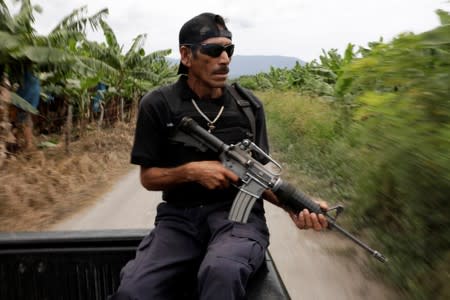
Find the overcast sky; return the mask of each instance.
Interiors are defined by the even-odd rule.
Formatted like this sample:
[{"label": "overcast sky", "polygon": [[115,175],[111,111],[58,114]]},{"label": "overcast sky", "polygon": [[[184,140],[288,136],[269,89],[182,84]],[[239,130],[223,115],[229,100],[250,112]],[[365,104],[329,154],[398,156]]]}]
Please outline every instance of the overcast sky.
[{"label": "overcast sky", "polygon": [[[368,42],[377,40],[382,36],[386,42],[401,33],[409,31],[418,33],[434,28],[440,24],[435,11],[440,8],[449,11],[449,0],[259,0],[255,1],[235,0],[186,0],[182,1],[168,0],[149,1],[137,0],[110,1],[106,0],[42,0],[31,2],[43,6],[43,13],[36,15],[35,27],[39,33],[46,34],[65,16],[71,13],[76,8],[87,5],[90,16],[103,8],[109,8],[108,22],[116,34],[120,44],[127,50],[133,38],[144,32],[148,37],[144,48],[148,51],[172,49],[171,57],[178,57],[178,32],[183,23],[192,17],[203,12],[213,12],[221,15],[227,19],[227,25],[233,34],[233,41],[236,45],[235,55],[280,55],[296,57],[306,61],[319,58],[322,49],[328,50],[332,48],[343,50],[349,42],[361,46],[366,46]],[[99,35],[92,34],[91,39],[100,39]]]}]

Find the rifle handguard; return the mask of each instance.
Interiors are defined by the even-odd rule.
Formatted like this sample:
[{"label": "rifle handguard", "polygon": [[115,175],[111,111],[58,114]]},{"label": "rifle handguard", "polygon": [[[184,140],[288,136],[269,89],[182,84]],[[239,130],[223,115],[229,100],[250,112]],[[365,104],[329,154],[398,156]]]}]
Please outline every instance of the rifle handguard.
[{"label": "rifle handguard", "polygon": [[281,179],[273,189],[273,191],[282,205],[286,207],[293,212],[297,213],[306,208],[311,212],[318,214],[320,213],[324,214],[325,212],[321,209],[320,205],[313,200],[308,196],[299,190],[289,183],[283,181]]}]

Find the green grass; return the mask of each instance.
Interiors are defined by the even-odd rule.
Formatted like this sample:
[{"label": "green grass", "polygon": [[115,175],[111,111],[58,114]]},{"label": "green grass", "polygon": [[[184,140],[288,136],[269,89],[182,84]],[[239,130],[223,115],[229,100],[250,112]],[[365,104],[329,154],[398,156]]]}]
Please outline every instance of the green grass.
[{"label": "green grass", "polygon": [[331,153],[330,148],[334,141],[335,131],[334,126],[337,116],[330,103],[319,97],[307,97],[291,91],[283,92],[268,91],[256,93],[264,103],[272,155],[284,165],[285,169],[283,176],[289,179],[300,189],[316,197],[329,198],[334,198],[338,196],[334,179],[330,175],[329,167],[323,159]]}]

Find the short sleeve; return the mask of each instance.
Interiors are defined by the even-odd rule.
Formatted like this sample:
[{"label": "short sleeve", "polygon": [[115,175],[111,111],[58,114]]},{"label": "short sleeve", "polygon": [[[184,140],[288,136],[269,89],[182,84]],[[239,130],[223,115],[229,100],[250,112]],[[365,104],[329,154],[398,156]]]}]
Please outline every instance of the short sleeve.
[{"label": "short sleeve", "polygon": [[164,158],[165,146],[167,142],[168,130],[168,126],[170,126],[170,112],[160,91],[157,90],[144,96],[140,102],[135,132],[133,147],[131,153],[131,163],[134,164],[146,167],[159,166]]}]

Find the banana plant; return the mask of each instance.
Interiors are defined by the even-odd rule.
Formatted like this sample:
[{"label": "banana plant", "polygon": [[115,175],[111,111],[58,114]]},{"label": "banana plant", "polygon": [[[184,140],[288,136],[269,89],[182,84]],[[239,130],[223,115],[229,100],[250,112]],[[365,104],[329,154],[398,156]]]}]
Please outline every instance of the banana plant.
[{"label": "banana plant", "polygon": [[[23,1],[20,11],[15,17],[11,15],[5,1],[0,1],[0,10],[2,17],[0,20],[0,39],[2,42],[0,45],[0,64],[4,70],[9,72],[13,79],[18,76],[11,71],[11,69],[23,74],[24,70],[23,66],[17,58],[20,56],[17,52],[21,48],[23,44],[28,44],[30,40],[32,40],[34,33],[31,24],[34,20],[33,11],[41,12],[41,8],[38,6],[32,6],[29,1]],[[33,107],[24,99],[15,93],[11,91],[11,103],[31,113],[37,113],[37,110]]]},{"label": "banana plant", "polygon": [[102,78],[102,81],[107,83],[110,87],[114,88],[115,93],[107,93],[105,102],[112,102],[111,105],[117,105],[118,100],[130,100],[135,103],[137,97],[142,95],[142,93],[158,85],[166,82],[174,78],[176,73],[174,68],[170,68],[165,56],[169,55],[172,50],[160,50],[146,55],[143,46],[146,40],[146,34],[141,34],[134,38],[130,49],[123,55],[123,46],[120,46],[118,41],[114,32],[107,22],[100,20],[100,25],[104,33],[105,43],[101,43],[85,40],[82,44],[82,51],[95,59],[102,61],[116,72],[110,72]]},{"label": "banana plant", "polygon": [[[89,72],[94,73],[93,69],[105,68],[104,73],[111,72],[106,65],[96,61],[89,61],[85,58],[77,56],[75,52],[69,50],[75,47],[77,42],[85,38],[85,32],[88,24],[94,29],[98,27],[99,20],[108,14],[108,10],[104,9],[90,17],[86,16],[86,7],[75,10],[55,27],[48,36],[37,35],[33,27],[35,19],[34,14],[43,11],[39,5],[31,5],[30,0],[14,1],[21,4],[20,10],[15,16],[11,15],[4,1],[0,1],[0,9],[3,16],[0,20],[0,39],[2,43],[0,47],[0,64],[4,66],[13,81],[21,83],[24,73],[35,69],[55,74],[69,75],[75,72],[83,76]],[[19,105],[23,109],[31,111],[17,94],[13,94],[13,98]]]},{"label": "banana plant", "polygon": [[337,51],[337,49],[332,49],[328,51],[322,50],[322,54],[319,58],[322,66],[327,68],[336,75],[329,78],[334,84],[343,72],[343,68],[350,63],[356,57],[357,53],[355,53],[353,44],[349,43],[346,48],[344,52],[344,56],[341,56]]}]

